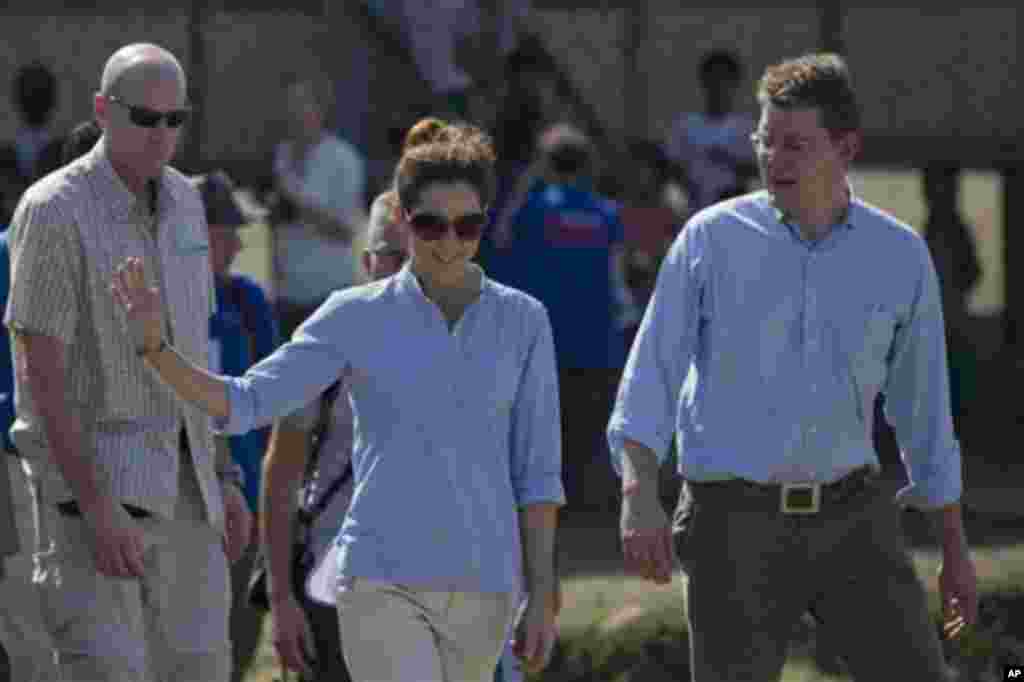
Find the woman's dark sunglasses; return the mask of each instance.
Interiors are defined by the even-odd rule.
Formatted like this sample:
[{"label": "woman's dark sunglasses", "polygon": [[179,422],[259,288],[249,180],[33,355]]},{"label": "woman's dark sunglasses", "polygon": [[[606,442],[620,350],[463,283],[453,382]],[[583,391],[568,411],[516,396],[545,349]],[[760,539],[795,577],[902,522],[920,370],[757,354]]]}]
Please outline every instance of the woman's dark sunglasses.
[{"label": "woman's dark sunglasses", "polygon": [[177,109],[165,112],[160,112],[144,107],[128,104],[116,96],[108,95],[107,99],[127,109],[131,122],[137,126],[147,128],[156,128],[163,119],[168,128],[178,128],[187,123],[191,115],[191,109]]},{"label": "woman's dark sunglasses", "polygon": [[429,213],[419,213],[409,217],[408,222],[411,228],[418,237],[425,241],[435,241],[441,239],[448,231],[450,225],[454,230],[456,235],[460,240],[471,241],[479,239],[488,221],[486,214],[482,213],[471,213],[463,215],[451,221],[445,217]]}]

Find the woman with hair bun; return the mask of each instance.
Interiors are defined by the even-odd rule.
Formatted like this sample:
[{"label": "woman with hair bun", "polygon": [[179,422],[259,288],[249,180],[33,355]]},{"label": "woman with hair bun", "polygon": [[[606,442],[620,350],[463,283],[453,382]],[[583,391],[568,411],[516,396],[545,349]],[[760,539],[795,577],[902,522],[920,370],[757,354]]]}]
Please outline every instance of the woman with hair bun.
[{"label": "woman with hair bun", "polygon": [[[472,260],[477,251],[494,191],[494,152],[489,138],[476,127],[424,118],[408,132],[393,183],[399,198],[396,217],[409,227],[411,258],[396,276],[334,293],[296,332],[291,342],[238,378],[216,375],[183,359],[166,341],[159,291],[146,286],[141,260],[127,259],[111,283],[141,355],[180,398],[210,413],[223,433],[241,433],[263,426],[313,399],[347,369],[354,420],[354,497],[330,555],[331,589],[314,590],[314,596],[337,604],[346,664],[356,682],[489,682],[516,614],[515,650],[527,672],[545,666],[554,632],[557,584],[554,568],[554,537],[558,507],[563,503],[558,388],[551,328],[545,308],[534,298],[489,279]],[[301,668],[303,661],[284,661],[290,667]]]}]

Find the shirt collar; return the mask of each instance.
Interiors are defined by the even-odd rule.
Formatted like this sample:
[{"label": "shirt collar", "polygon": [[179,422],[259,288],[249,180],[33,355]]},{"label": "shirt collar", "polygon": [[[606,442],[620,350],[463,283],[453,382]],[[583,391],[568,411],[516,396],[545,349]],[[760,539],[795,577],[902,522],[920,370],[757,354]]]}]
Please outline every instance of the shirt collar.
[{"label": "shirt collar", "polygon": [[[416,276],[411,269],[411,262],[407,261],[395,276],[398,291],[406,295],[411,295],[425,302],[429,302]],[[470,267],[478,271],[481,276],[481,285],[480,300],[492,293],[494,285],[487,276],[485,271],[478,264],[470,262]]]},{"label": "shirt collar", "polygon": [[[855,227],[853,217],[855,205],[860,201],[855,192],[852,183],[847,178],[847,185],[848,201],[843,211],[838,220],[834,223],[833,227],[841,227],[851,230]],[[782,209],[775,204],[770,194],[766,194],[767,199],[776,219],[780,224],[788,226],[796,226],[798,223],[790,218]]]},{"label": "shirt collar", "polygon": [[[112,165],[106,147],[106,138],[102,136],[100,140],[86,156],[84,163],[93,170],[92,175],[98,184],[100,195],[106,203],[110,211],[116,218],[126,220],[141,215],[149,215],[150,211],[144,200],[138,197],[129,190]],[[168,170],[164,168],[157,180],[157,214],[166,210],[169,201],[174,202],[180,199],[168,178]]]}]

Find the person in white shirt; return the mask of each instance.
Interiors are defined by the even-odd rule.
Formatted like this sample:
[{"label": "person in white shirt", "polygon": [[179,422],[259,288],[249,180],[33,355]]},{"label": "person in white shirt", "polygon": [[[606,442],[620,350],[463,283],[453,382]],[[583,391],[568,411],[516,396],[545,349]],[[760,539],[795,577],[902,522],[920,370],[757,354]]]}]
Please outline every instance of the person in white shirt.
[{"label": "person in white shirt", "polygon": [[284,339],[335,290],[346,288],[355,283],[355,264],[352,253],[352,243],[365,224],[363,201],[365,182],[365,164],[357,149],[325,129],[333,89],[317,76],[290,80],[286,86],[288,137],[276,146],[274,162],[275,185],[280,200],[273,216],[275,291]]},{"label": "person in white shirt", "polygon": [[687,112],[676,120],[666,142],[666,154],[683,167],[690,214],[717,202],[744,193],[748,181],[757,176],[756,162],[749,140],[756,123],[749,113],[735,111],[735,95],[743,77],[742,63],[732,52],[715,50],[705,55],[699,64],[698,75],[704,96],[705,108],[703,112]]},{"label": "person in white shirt", "polygon": [[[275,427],[265,462],[262,494],[263,512],[263,545],[270,567],[268,577],[275,646],[284,664],[296,669],[304,669],[301,679],[305,682],[350,679],[342,657],[336,608],[313,601],[304,590],[296,595],[291,587],[296,583],[290,562],[294,533],[295,503],[298,487],[309,464],[313,432],[322,410],[329,409],[330,417],[316,458],[314,491],[302,491],[307,500],[312,496],[322,509],[310,525],[309,550],[318,560],[328,548],[341,527],[352,496],[351,458],[353,439],[353,416],[345,385],[346,377],[332,400],[326,406],[322,396],[279,421]],[[363,266],[372,280],[384,279],[399,271],[409,257],[405,225],[393,219],[399,196],[393,190],[379,195],[371,208],[366,247],[362,254]],[[339,482],[336,493],[325,499]]]}]

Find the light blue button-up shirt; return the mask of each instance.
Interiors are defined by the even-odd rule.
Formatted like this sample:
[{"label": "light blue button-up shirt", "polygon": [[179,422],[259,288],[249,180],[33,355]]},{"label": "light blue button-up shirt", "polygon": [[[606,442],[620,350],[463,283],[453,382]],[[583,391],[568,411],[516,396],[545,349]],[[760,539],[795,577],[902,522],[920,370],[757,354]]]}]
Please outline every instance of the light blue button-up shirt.
[{"label": "light blue button-up shirt", "polygon": [[292,341],[229,384],[230,415],[221,425],[224,432],[240,433],[257,428],[310,402],[348,367],[350,398],[354,416],[354,495],[339,536],[340,578],[360,577],[438,589],[490,592],[520,591],[522,570],[518,509],[538,502],[562,503],[560,414],[552,333],[546,310],[536,299],[483,277],[482,292],[451,332],[438,307],[426,298],[408,265],[392,278],[336,292],[296,333]]},{"label": "light blue button-up shirt", "polygon": [[959,500],[962,484],[959,446],[952,429],[943,319],[936,273],[924,241],[910,227],[854,197],[843,221],[818,243],[804,242],[795,226],[787,223],[764,191],[710,207],[691,218],[663,261],[654,293],[630,353],[608,430],[614,465],[619,473],[625,437],[651,448],[662,460],[675,433],[681,475],[696,482],[737,477],[759,482],[832,481],[865,464],[880,468],[872,442],[873,403],[880,391],[886,395],[886,414],[897,435],[912,484],[901,492],[904,502],[927,509]]}]

